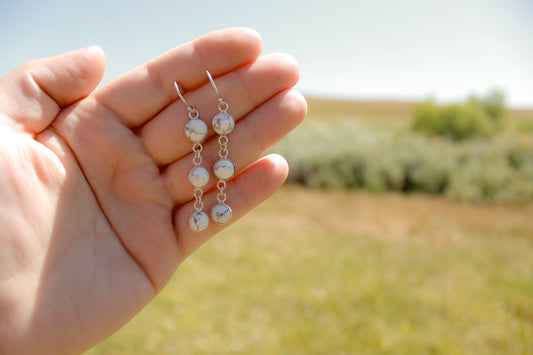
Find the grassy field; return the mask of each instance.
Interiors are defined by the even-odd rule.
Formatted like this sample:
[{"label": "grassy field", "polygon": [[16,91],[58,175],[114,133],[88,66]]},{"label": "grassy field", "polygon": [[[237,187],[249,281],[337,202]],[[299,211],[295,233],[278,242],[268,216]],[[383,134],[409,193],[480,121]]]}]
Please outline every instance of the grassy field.
[{"label": "grassy field", "polygon": [[272,198],[202,248],[182,265],[169,285],[150,305],[122,330],[86,354],[435,354],[533,354],[533,205],[479,205],[459,204],[442,198],[417,195],[374,195],[359,191],[353,192],[309,190],[287,185]]},{"label": "grassy field", "polygon": [[[366,101],[334,100],[318,98],[308,98],[309,112],[308,117],[309,121],[315,120],[331,122],[349,120],[355,120],[360,124],[366,127],[375,128],[406,128],[410,126],[413,116],[414,103],[402,101]],[[533,109],[508,109],[505,115],[507,123],[507,129],[525,129],[529,131],[533,131]]]}]

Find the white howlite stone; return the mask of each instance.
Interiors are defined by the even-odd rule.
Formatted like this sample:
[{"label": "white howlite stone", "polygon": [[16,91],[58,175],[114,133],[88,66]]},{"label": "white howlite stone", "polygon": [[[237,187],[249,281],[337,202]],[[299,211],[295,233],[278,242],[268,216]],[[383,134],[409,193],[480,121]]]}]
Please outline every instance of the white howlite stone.
[{"label": "white howlite stone", "polygon": [[205,212],[201,211],[197,211],[191,215],[188,222],[189,226],[190,229],[194,232],[201,232],[207,229],[207,228],[209,224],[209,218],[207,214]]},{"label": "white howlite stone", "polygon": [[232,132],[234,128],[235,124],[233,116],[229,113],[221,112],[222,113],[218,113],[213,119],[212,122],[212,126],[215,132],[220,135],[226,135]]},{"label": "white howlite stone", "polygon": [[206,123],[200,119],[192,119],[186,124],[185,129],[185,133],[188,139],[194,142],[201,142],[206,137],[208,132],[208,128]]},{"label": "white howlite stone", "polygon": [[230,207],[225,204],[219,204],[212,207],[211,212],[211,217],[215,223],[220,224],[224,224],[228,222],[231,218],[232,216],[232,211]]},{"label": "white howlite stone", "polygon": [[199,188],[203,187],[208,183],[209,179],[209,174],[208,170],[203,167],[199,166],[195,166],[190,172],[188,177],[189,177],[190,184],[194,187]]},{"label": "white howlite stone", "polygon": [[235,172],[235,166],[233,162],[231,160],[227,159],[222,159],[215,163],[213,170],[216,177],[221,180],[227,180],[231,178],[234,174]]}]

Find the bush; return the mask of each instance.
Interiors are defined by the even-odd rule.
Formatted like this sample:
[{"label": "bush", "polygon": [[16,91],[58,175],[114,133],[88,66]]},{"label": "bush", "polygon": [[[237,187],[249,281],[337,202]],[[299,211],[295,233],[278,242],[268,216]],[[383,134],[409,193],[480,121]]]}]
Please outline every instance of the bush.
[{"label": "bush", "polygon": [[495,137],[489,141],[476,141],[460,145],[456,148],[459,153],[458,160],[460,169],[454,174],[446,191],[447,195],[456,199],[467,201],[501,202],[514,201],[533,201],[533,173],[533,148],[532,141],[533,135],[519,134],[514,133]]},{"label": "bush", "polygon": [[491,137],[500,127],[505,110],[504,103],[504,96],[501,92],[495,91],[480,99],[473,97],[464,104],[437,105],[432,99],[414,106],[414,113],[413,130],[434,135],[438,135],[453,140],[463,140],[481,137]]},{"label": "bush", "polygon": [[503,92],[497,90],[493,90],[484,97],[480,99],[474,96],[470,98],[469,103],[476,105],[482,108],[491,119],[495,122],[501,121],[505,114],[505,96]]},{"label": "bush", "polygon": [[285,156],[290,164],[289,181],[299,183],[312,188],[345,189],[365,188],[376,193],[390,191],[441,194],[462,201],[484,202],[533,201],[533,134],[510,133],[487,139],[458,142],[413,133],[364,130],[354,122],[348,121],[334,126],[319,122],[307,122],[279,143],[273,150]]}]

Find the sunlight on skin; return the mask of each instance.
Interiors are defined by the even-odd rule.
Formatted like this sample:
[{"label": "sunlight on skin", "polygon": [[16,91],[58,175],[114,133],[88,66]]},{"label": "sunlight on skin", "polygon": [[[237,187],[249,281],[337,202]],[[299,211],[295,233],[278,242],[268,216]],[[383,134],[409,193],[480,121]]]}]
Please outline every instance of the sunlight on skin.
[{"label": "sunlight on skin", "polygon": [[[90,47],[55,57],[29,62],[0,80],[1,135],[10,137],[0,142],[0,194],[3,198],[0,207],[0,316],[0,353],[75,353],[83,351],[113,333],[138,312],[163,288],[175,271],[178,264],[223,227],[215,224],[202,234],[193,233],[185,225],[192,210],[192,187],[188,184],[174,184],[174,180],[189,173],[192,163],[189,149],[174,149],[174,145],[190,146],[183,130],[188,114],[175,94],[173,82],[178,80],[189,98],[208,121],[215,106],[212,93],[204,90],[206,68],[214,75],[236,119],[236,131],[245,130],[249,135],[232,135],[230,151],[235,155],[237,176],[228,182],[228,199],[234,212],[232,223],[277,190],[287,176],[287,164],[283,158],[273,155],[257,160],[262,153],[301,122],[307,112],[303,96],[291,89],[299,79],[298,66],[289,56],[259,57],[263,45],[257,33],[247,29],[228,29],[209,34],[166,53],[93,92],[103,74],[105,59],[99,47]],[[202,154],[207,161],[216,160],[215,136],[211,131]],[[207,207],[215,204],[217,191],[210,186],[203,198]],[[151,144],[143,133],[150,126],[150,140],[158,143],[170,138],[171,145]],[[171,126],[172,134],[169,138],[166,116],[180,124]],[[165,163],[156,161],[156,156],[165,156]],[[270,122],[269,130],[262,128]],[[238,150],[247,151],[239,156]],[[245,65],[250,74],[242,70]]]}]

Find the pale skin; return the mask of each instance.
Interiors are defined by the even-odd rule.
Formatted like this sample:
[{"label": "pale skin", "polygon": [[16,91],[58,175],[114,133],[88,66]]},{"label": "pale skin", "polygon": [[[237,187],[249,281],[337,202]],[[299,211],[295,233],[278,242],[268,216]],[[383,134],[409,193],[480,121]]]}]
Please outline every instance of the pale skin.
[{"label": "pale skin", "polygon": [[[104,72],[105,58],[100,48],[92,47],[24,64],[0,80],[0,354],[69,354],[82,352],[109,336],[139,312],[168,282],[181,262],[225,226],[211,224],[207,231],[199,234],[188,230],[187,219],[193,210],[192,189],[186,177],[192,166],[192,143],[186,139],[183,129],[188,119],[186,107],[177,96],[172,82],[178,82],[188,102],[197,108],[206,124],[217,112],[217,97],[204,71],[209,70],[236,120],[235,130],[229,135],[229,152],[239,174],[228,183],[227,201],[233,210],[232,223],[276,191],[287,177],[288,168],[284,158],[274,155],[257,160],[267,149],[298,125],[306,115],[305,99],[292,88],[300,76],[293,58],[283,54],[261,55],[262,43],[257,33],[246,29],[229,29],[212,33],[178,47],[95,90]],[[216,134],[210,129],[202,154],[204,167],[211,167],[218,159]],[[216,204],[215,181],[212,177],[204,195],[206,209]]]}]

